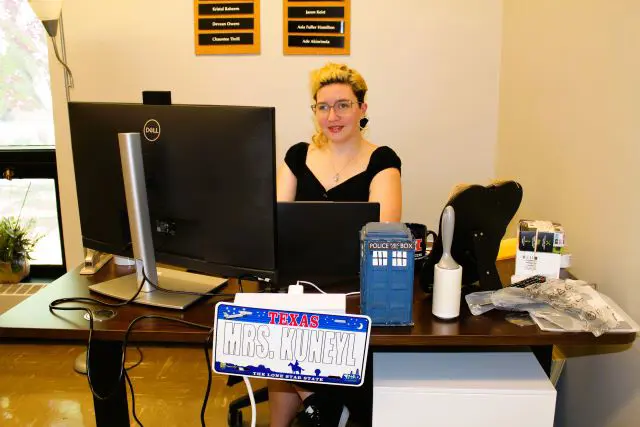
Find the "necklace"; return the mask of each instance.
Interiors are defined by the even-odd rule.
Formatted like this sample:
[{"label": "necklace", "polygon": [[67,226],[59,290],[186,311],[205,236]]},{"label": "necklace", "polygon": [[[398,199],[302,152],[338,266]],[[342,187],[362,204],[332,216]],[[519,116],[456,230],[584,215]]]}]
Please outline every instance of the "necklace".
[{"label": "necklace", "polygon": [[337,184],[340,180],[340,175],[351,163],[355,158],[357,158],[360,152],[360,147],[358,147],[358,149],[354,154],[347,162],[339,171],[336,171],[333,161],[331,162],[332,166],[333,169],[335,173],[333,176],[333,182]]}]

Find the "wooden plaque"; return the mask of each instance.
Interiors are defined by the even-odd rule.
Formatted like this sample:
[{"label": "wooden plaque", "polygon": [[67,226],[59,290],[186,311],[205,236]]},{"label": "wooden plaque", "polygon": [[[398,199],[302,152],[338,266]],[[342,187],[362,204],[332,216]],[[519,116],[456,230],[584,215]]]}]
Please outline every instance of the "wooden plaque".
[{"label": "wooden plaque", "polygon": [[194,31],[195,51],[196,55],[221,54],[260,54],[260,0],[194,0]]},{"label": "wooden plaque", "polygon": [[289,55],[350,55],[350,0],[326,0],[322,1],[308,0],[284,0],[283,11],[284,16],[283,23],[283,53]]}]

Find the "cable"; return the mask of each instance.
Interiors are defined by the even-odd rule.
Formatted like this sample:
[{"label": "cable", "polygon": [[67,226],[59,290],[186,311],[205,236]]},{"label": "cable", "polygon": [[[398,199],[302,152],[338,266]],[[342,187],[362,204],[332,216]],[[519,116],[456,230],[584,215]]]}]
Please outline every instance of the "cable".
[{"label": "cable", "polygon": [[243,379],[245,383],[250,401],[251,405],[251,427],[256,427],[256,407],[255,398],[253,392],[252,387],[249,380],[247,376],[243,376]]},{"label": "cable", "polygon": [[243,274],[237,277],[238,283],[240,290],[240,292],[244,293],[242,282],[243,279],[253,279],[258,282],[262,282],[262,280],[256,276],[251,274]]},{"label": "cable", "polygon": [[[89,358],[91,353],[91,346],[94,329],[94,318],[91,309],[84,307],[62,307],[59,305],[73,302],[95,304],[110,307],[121,307],[133,301],[140,293],[146,279],[144,278],[141,283],[136,292],[129,300],[121,303],[108,303],[92,298],[83,297],[67,298],[63,298],[52,301],[49,305],[49,310],[53,315],[58,316],[54,311],[84,311],[89,316],[89,334],[86,353],[87,379],[91,393],[97,400],[106,400],[113,396],[117,389],[119,383],[124,377],[129,384],[132,396],[132,409],[134,418],[139,425],[142,425],[138,419],[135,410],[133,388],[129,378],[125,367],[126,353],[129,336],[135,324],[144,319],[159,319],[177,322],[185,325],[210,330],[209,326],[199,324],[175,318],[156,315],[146,315],[135,318],[128,326],[122,345],[122,355],[119,374],[112,387],[104,394],[98,393],[94,387],[91,378],[91,366]],[[131,369],[139,365],[142,361],[142,352],[138,347],[141,359],[128,369]]]},{"label": "cable", "polygon": [[[143,354],[140,348],[135,346],[140,355],[140,359],[130,367],[125,368],[126,352],[130,333],[138,322],[147,319],[157,319],[177,322],[189,326],[209,330],[204,349],[208,372],[208,379],[200,415],[202,427],[205,426],[205,413],[210,392],[212,379],[211,370],[211,361],[209,353],[209,349],[213,333],[213,328],[208,326],[175,318],[157,315],[146,315],[135,318],[128,326],[122,345],[122,356],[119,375],[105,395],[96,391],[91,380],[90,361],[91,345],[94,328],[94,319],[92,309],[85,307],[61,307],[60,305],[68,303],[81,303],[92,304],[115,308],[124,306],[134,301],[142,291],[145,282],[150,284],[155,289],[162,292],[194,295],[201,296],[228,297],[235,297],[235,294],[212,293],[198,293],[165,289],[152,282],[147,276],[143,267],[142,271],[143,279],[132,297],[125,301],[118,303],[109,303],[94,298],[84,297],[63,298],[52,301],[49,305],[49,309],[52,314],[57,316],[56,311],[84,311],[89,316],[89,334],[86,353],[87,377],[90,390],[93,396],[100,400],[106,400],[113,396],[117,389],[120,381],[124,378],[129,388],[131,396],[132,415],[136,423],[141,427],[143,426],[136,413],[135,396],[133,385],[127,371],[140,365],[143,360]],[[255,399],[248,379],[244,377],[249,392],[252,405],[252,426],[255,426]],[[246,275],[238,278],[241,292],[243,292],[242,277],[246,278],[255,276]]]},{"label": "cable", "polygon": [[[156,319],[176,322],[185,325],[209,331],[204,347],[208,373],[208,379],[200,417],[202,426],[205,427],[205,421],[204,417],[212,383],[211,364],[209,349],[214,331],[213,327],[166,316],[154,315],[143,315],[132,320],[127,329],[122,344],[122,354],[119,373],[110,390],[104,396],[96,391],[91,380],[90,362],[91,346],[94,328],[94,319],[92,309],[85,307],[63,307],[59,305],[73,302],[99,305],[109,307],[121,307],[133,302],[142,290],[144,283],[148,282],[151,286],[161,291],[171,291],[160,288],[149,280],[143,269],[143,279],[132,297],[124,302],[116,303],[110,303],[88,297],[63,298],[52,301],[49,305],[49,310],[53,315],[58,316],[54,311],[84,311],[89,316],[89,334],[86,353],[87,377],[90,390],[93,396],[100,400],[106,400],[113,396],[117,389],[120,381],[124,378],[130,390],[132,415],[136,423],[141,427],[143,426],[136,413],[135,396],[133,385],[127,371],[140,365],[143,360],[143,354],[139,346],[135,346],[140,355],[140,359],[130,367],[125,368],[126,353],[130,334],[137,323],[146,319]],[[255,405],[254,396],[248,383],[252,404],[252,425],[255,426]],[[225,296],[235,296],[235,294],[227,294],[211,293],[196,295]],[[188,293],[177,291],[175,293]]]},{"label": "cable", "polygon": [[127,371],[125,369],[125,371],[124,375],[130,391],[131,399],[132,415],[137,424],[141,427],[143,427],[142,423],[141,422],[137,416],[135,408],[136,407],[135,402],[135,395],[132,383]]},{"label": "cable", "polygon": [[[205,427],[205,413],[211,387],[212,377],[211,371],[212,371],[211,361],[209,353],[209,349],[211,348],[211,342],[213,335],[215,329],[211,328],[208,336],[205,342],[204,350],[207,369],[208,371],[208,379],[200,415],[201,425]],[[251,404],[251,427],[256,427],[256,408],[255,397],[249,380],[247,376],[243,376],[247,391]]]},{"label": "cable", "polygon": [[204,427],[205,425],[205,418],[204,420],[208,400],[211,388],[212,378],[211,369],[212,371],[211,361],[209,353],[210,344],[212,339],[214,331],[212,327],[207,338],[205,341],[204,349],[206,364],[208,372],[207,384],[204,397],[200,415],[201,425]]},{"label": "cable", "polygon": [[136,350],[138,351],[139,355],[139,360],[134,363],[134,364],[130,366],[125,368],[127,371],[131,370],[140,365],[143,361],[143,354],[141,349],[139,348],[141,347],[136,346]]},{"label": "cable", "polygon": [[327,293],[318,287],[318,286],[311,282],[302,280],[298,280],[297,283],[298,285],[302,284],[306,284],[311,286],[318,290],[321,293],[325,294]]},{"label": "cable", "polygon": [[[132,415],[136,422],[142,427],[142,424],[137,417],[135,405],[135,400],[133,386],[127,373],[124,367],[126,357],[127,345],[129,340],[129,336],[136,324],[142,320],[151,319],[163,320],[175,322],[200,329],[205,329],[209,331],[212,336],[213,328],[209,326],[187,321],[181,319],[158,315],[144,315],[136,318],[129,324],[122,343],[122,355],[120,373],[118,380],[118,384],[124,375],[124,377],[128,384],[130,389],[132,402]],[[204,427],[204,419],[200,418],[202,422]],[[210,384],[208,382],[208,388],[210,388]],[[207,340],[208,342],[209,337],[208,335]],[[209,377],[211,374],[209,370]]]},{"label": "cable", "polygon": [[74,87],[74,81],[72,73],[70,68],[69,67],[63,60],[60,56],[58,50],[55,36],[51,36],[52,44],[54,48],[54,52],[56,57],[60,64],[64,67],[67,72],[69,76],[69,87],[72,88]]},{"label": "cable", "polygon": [[[311,286],[318,290],[321,293],[325,294],[327,293],[313,283],[308,281],[301,280],[297,280],[297,285],[306,284]],[[344,293],[345,297],[351,296],[360,295],[360,294],[359,290],[358,292],[350,292],[345,294]]]},{"label": "cable", "polygon": [[58,316],[55,310],[66,311],[83,311],[89,316],[89,335],[87,343],[86,357],[87,375],[87,379],[92,395],[99,400],[107,400],[115,393],[117,386],[123,375],[124,359],[121,366],[121,371],[117,381],[111,389],[106,395],[102,395],[95,390],[91,378],[90,361],[91,345],[94,328],[94,321],[93,312],[88,307],[60,307],[60,305],[72,302],[94,304],[110,307],[121,307],[133,301],[141,291],[144,285],[144,278],[134,294],[130,299],[120,303],[109,303],[98,300],[94,298],[84,297],[77,297],[56,299],[49,304],[49,310],[53,315]]}]

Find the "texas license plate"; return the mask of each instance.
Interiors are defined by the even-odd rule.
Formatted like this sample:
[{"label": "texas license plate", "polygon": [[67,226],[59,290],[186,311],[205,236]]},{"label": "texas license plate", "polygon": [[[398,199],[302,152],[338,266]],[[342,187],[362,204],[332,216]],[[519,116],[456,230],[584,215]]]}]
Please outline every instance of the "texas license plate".
[{"label": "texas license plate", "polygon": [[369,316],[314,313],[239,306],[231,303],[220,303],[216,306],[213,348],[213,369],[216,373],[312,383],[325,383],[349,386],[359,386],[363,383],[370,332],[370,321]]}]

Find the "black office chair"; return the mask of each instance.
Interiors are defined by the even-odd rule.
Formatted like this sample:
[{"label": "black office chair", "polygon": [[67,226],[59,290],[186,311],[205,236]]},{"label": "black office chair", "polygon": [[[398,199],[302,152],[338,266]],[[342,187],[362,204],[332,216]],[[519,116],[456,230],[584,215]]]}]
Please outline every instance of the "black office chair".
[{"label": "black office chair", "polygon": [[[251,405],[249,395],[245,395],[234,400],[229,404],[228,415],[228,427],[242,427],[243,420],[242,409]],[[260,403],[268,401],[268,391],[267,386],[254,391],[254,397],[256,405]],[[230,387],[243,381],[241,376],[228,376],[227,386]]]}]

